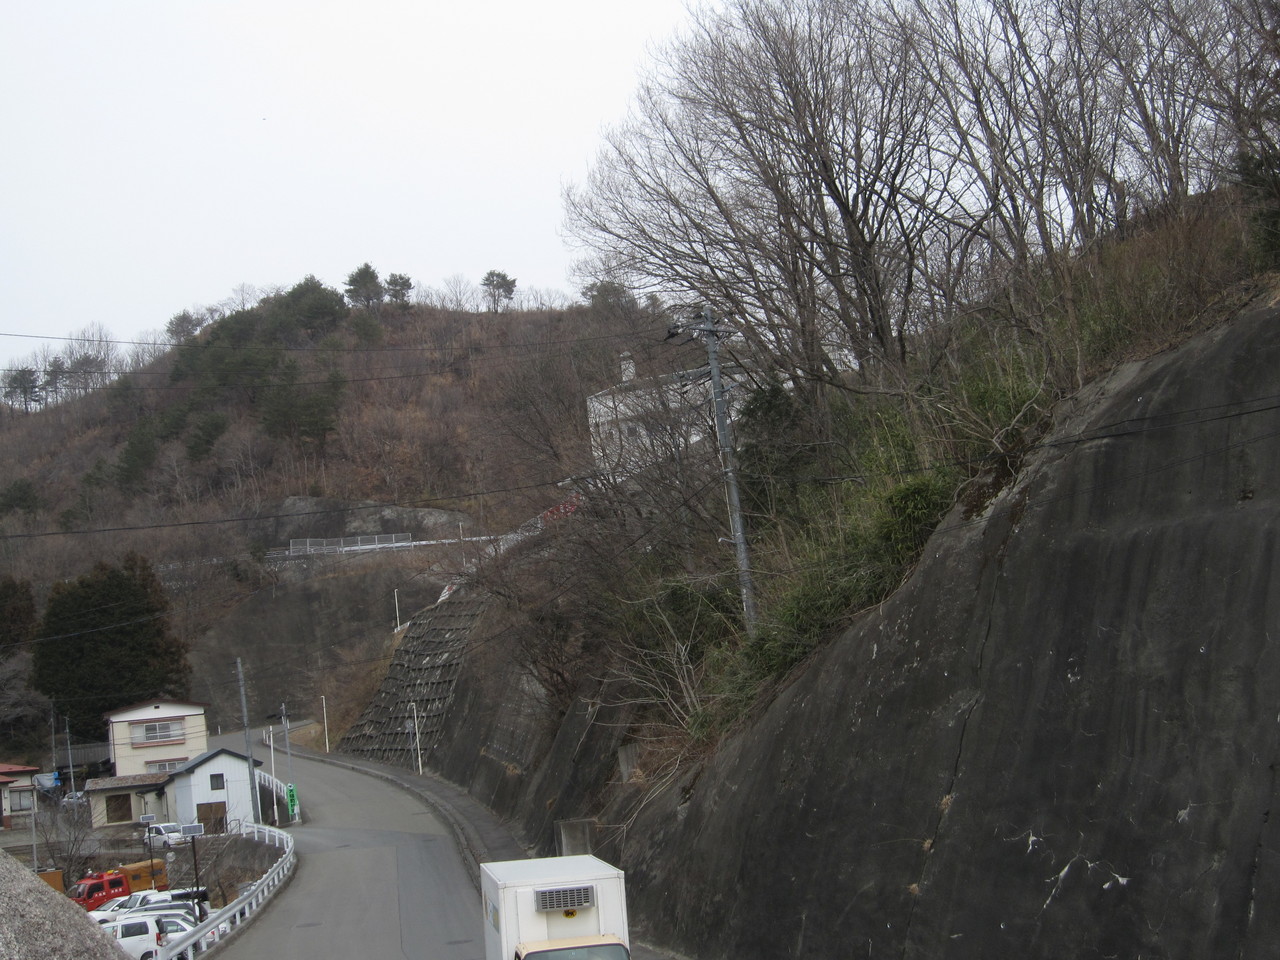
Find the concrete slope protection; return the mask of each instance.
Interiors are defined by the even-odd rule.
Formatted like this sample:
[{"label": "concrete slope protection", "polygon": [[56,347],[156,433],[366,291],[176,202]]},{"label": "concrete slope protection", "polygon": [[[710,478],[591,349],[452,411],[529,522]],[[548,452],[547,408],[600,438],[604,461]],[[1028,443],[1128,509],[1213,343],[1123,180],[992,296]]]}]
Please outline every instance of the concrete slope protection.
[{"label": "concrete slope protection", "polygon": [[1280,839],[1272,812],[1280,753],[1280,718],[1273,692],[1280,688],[1280,569],[1274,564],[1280,506],[1280,315],[1271,296],[1261,296],[1230,323],[1152,360],[1119,369],[1066,404],[1013,483],[976,516],[959,507],[937,529],[913,578],[806,667],[757,722],[725,744],[706,766],[648,803],[630,826],[624,857],[633,908],[650,938],[706,960],[781,957],[953,958],[1272,957],[1280,937],[1274,905],[1280,884]]}]

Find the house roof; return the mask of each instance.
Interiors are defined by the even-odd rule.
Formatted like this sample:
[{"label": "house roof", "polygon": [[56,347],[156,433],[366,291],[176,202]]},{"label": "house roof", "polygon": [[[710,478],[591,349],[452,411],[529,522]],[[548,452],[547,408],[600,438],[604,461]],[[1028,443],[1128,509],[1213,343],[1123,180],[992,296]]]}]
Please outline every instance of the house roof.
[{"label": "house roof", "polygon": [[[241,761],[247,761],[247,757],[227,748],[219,748],[214,750],[207,751],[193,758],[172,771],[173,774],[189,773],[220,754],[225,754]],[[263,762],[255,758],[253,762],[255,766],[261,766]]]},{"label": "house roof", "polygon": [[0,785],[12,784],[18,782],[16,778],[0,775]]},{"label": "house roof", "polygon": [[165,698],[156,698],[121,707],[106,713],[103,716],[109,719],[114,716],[148,706],[160,704],[182,707],[194,707],[202,709],[208,707],[209,703],[196,701],[176,700]]},{"label": "house roof", "polygon": [[170,773],[147,773],[104,778],[96,778],[86,781],[84,788],[85,792],[95,792],[132,787],[161,786],[167,783],[170,778]]},{"label": "house roof", "polygon": [[34,773],[39,772],[40,767],[22,765],[16,764],[0,763],[0,775],[17,774]]}]

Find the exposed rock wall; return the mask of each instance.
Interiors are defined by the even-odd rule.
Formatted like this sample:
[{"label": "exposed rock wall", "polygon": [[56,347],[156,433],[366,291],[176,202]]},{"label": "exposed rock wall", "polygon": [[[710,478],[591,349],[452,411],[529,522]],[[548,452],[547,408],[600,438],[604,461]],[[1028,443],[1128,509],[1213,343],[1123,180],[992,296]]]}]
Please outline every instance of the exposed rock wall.
[{"label": "exposed rock wall", "polygon": [[51,887],[0,849],[0,956],[7,960],[30,957],[47,958],[51,960],[100,960],[123,957],[115,941],[100,928],[79,905]]},{"label": "exposed rock wall", "polygon": [[418,557],[392,550],[387,555],[349,558],[313,557],[306,576],[296,575],[253,593],[196,638],[192,644],[192,697],[211,704],[207,714],[212,730],[240,728],[241,708],[234,670],[235,658],[243,658],[251,723],[260,723],[286,700],[293,717],[320,717],[322,695],[327,695],[330,713],[345,684],[368,671],[368,665],[389,653],[396,622],[396,595],[403,610],[412,610],[439,595],[441,581],[422,577]]},{"label": "exposed rock wall", "polygon": [[460,670],[431,764],[522,826],[530,848],[550,853],[553,820],[591,816],[612,827],[602,853],[626,868],[634,932],[698,960],[805,958],[1272,958],[1280,941],[1280,839],[1272,812],[1280,753],[1280,648],[1270,638],[1280,627],[1280,571],[1274,565],[1280,512],[1280,312],[1265,294],[1230,323],[1159,357],[1120,369],[1059,407],[1051,434],[1028,455],[1016,480],[975,516],[958,507],[936,531],[910,581],[797,671],[781,693],[711,757],[661,788],[623,777],[617,758],[627,717],[604,715],[595,690],[553,729],[513,659],[493,644],[474,641]]},{"label": "exposed rock wall", "polygon": [[1275,904],[1280,880],[1280,839],[1272,813],[1280,751],[1280,646],[1271,640],[1280,612],[1280,570],[1273,564],[1280,513],[1280,316],[1270,302],[1258,302],[1234,322],[1152,361],[1123,368],[1063,406],[1052,434],[1029,458],[1015,483],[975,518],[956,510],[936,532],[910,582],[806,666],[756,723],[724,745],[704,768],[645,804],[635,817],[624,853],[634,916],[644,935],[704,960],[798,957],[939,958],[1272,957],[1280,940]]}]

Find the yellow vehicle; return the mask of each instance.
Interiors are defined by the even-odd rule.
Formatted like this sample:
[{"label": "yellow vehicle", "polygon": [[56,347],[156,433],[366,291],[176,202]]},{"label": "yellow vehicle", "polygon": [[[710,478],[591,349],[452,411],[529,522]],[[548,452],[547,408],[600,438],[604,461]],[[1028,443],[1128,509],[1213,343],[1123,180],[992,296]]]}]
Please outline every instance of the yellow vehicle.
[{"label": "yellow vehicle", "polygon": [[67,891],[68,896],[91,912],[109,901],[140,890],[153,889],[162,890],[168,888],[166,864],[163,859],[157,858],[124,865],[114,869],[86,875]]}]

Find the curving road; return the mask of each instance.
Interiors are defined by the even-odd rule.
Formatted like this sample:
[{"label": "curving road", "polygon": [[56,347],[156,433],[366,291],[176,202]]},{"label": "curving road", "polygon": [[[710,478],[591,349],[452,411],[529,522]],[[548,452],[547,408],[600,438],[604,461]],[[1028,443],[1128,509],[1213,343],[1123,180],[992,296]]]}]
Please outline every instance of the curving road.
[{"label": "curving road", "polygon": [[294,773],[308,821],[291,829],[300,856],[294,879],[243,932],[216,953],[218,960],[348,960],[358,957],[373,960],[484,960],[484,943],[479,899],[448,830],[420,800],[374,777],[294,756]]}]

